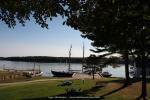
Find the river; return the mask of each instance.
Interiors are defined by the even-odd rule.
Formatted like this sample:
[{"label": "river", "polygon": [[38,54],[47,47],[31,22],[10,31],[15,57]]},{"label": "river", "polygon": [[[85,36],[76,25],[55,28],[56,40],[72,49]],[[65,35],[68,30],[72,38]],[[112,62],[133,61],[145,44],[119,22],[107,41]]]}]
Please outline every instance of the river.
[{"label": "river", "polygon": [[[6,61],[0,60],[0,69],[3,69],[4,67],[10,69],[22,69],[20,70],[33,69],[35,64],[35,69],[39,69],[39,65],[42,72],[43,72],[43,76],[48,76],[52,77],[52,75],[51,70],[64,71],[68,69],[68,65],[64,63],[43,63],[35,62],[37,63],[31,62],[26,62],[10,61]],[[117,66],[121,66],[119,67],[113,68],[113,66],[109,65],[105,68],[103,68],[103,71],[107,71],[111,73],[112,75],[112,77],[125,77],[125,70],[124,65],[121,64]],[[81,70],[82,64],[78,63],[71,63],[71,69],[74,70]]]}]

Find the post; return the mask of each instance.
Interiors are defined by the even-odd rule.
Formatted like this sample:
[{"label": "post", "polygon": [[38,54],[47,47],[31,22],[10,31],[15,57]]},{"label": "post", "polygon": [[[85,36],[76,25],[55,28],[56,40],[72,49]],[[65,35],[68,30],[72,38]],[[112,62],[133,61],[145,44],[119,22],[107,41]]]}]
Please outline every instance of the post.
[{"label": "post", "polygon": [[3,64],[3,72],[5,69],[5,64]]},{"label": "post", "polygon": [[69,55],[69,62],[68,71],[70,71],[70,67],[71,59],[70,61],[71,57],[71,53],[72,45],[70,46]]},{"label": "post", "polygon": [[35,76],[35,64],[34,62],[33,71],[33,76]]},{"label": "post", "polygon": [[95,70],[95,66],[93,64],[92,67],[92,75],[93,73],[92,77],[93,75],[93,81],[95,79],[94,74]]},{"label": "post", "polygon": [[41,72],[40,69],[40,63],[39,66],[39,74]]},{"label": "post", "polygon": [[84,57],[84,42],[83,45],[83,53],[82,64],[82,74],[83,72],[84,60],[85,60]]}]

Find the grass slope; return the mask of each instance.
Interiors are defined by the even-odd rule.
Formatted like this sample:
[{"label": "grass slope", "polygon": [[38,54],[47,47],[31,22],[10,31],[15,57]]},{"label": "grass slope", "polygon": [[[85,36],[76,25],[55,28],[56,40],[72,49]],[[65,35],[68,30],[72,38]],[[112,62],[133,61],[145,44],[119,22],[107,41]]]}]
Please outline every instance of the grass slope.
[{"label": "grass slope", "polygon": [[[125,87],[123,82],[125,81],[121,79],[111,78],[109,78],[105,79],[105,78],[101,80],[96,83],[102,86],[94,90],[84,91],[90,96],[98,96],[102,97],[105,100],[141,100],[141,98],[139,98],[141,94],[141,81],[135,81],[130,85]],[[149,98],[150,92],[150,84],[148,81],[147,85],[148,99],[149,100],[150,100],[150,96]]]},{"label": "grass slope", "polygon": [[[46,98],[49,96],[54,96],[59,95],[65,93],[65,89],[70,88],[74,88],[79,89],[80,87],[84,95],[92,96],[96,96],[103,97],[104,100],[141,100],[137,97],[139,97],[141,93],[141,82],[139,81],[135,81],[130,85],[126,87],[124,87],[124,79],[116,78],[102,78],[99,80],[85,80],[85,83],[83,84],[82,80],[72,80],[73,82],[72,86],[66,86],[62,87],[57,85],[63,81],[59,80],[55,80],[39,81],[32,82],[26,83],[20,83],[9,85],[0,85],[0,100],[19,100],[21,99],[38,100],[36,99],[41,100],[40,98]],[[149,96],[150,90],[150,84],[148,81],[147,86],[148,94]],[[148,99],[150,99],[149,97]]]},{"label": "grass slope", "polygon": [[95,81],[91,80],[85,80],[85,81],[84,85],[81,80],[73,80],[73,82],[72,86],[63,86],[65,87],[57,86],[57,85],[61,83],[61,81],[55,80],[49,80],[51,81],[42,82],[38,82],[22,84],[10,85],[0,87],[0,100],[17,100],[24,99],[39,98],[51,96],[54,96],[60,94],[65,93],[65,89],[68,88],[77,88],[75,89],[81,88],[81,90],[89,89],[90,88],[94,86],[95,85]]}]

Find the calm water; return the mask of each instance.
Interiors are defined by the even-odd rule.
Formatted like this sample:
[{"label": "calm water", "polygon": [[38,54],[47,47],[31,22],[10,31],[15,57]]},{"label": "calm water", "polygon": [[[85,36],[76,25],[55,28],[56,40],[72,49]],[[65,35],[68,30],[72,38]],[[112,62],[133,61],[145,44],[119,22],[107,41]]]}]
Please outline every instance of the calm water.
[{"label": "calm water", "polygon": [[[68,69],[67,65],[64,63],[39,63],[27,62],[23,62],[7,61],[1,61],[0,59],[0,69],[3,69],[3,66],[5,66],[5,68],[14,69],[21,69],[23,70],[28,69],[32,69],[34,66],[35,63],[35,69],[39,69],[39,65],[42,72],[43,72],[43,76],[52,76],[51,71],[52,70],[64,71]],[[118,65],[121,67],[114,68],[110,65],[107,66],[107,67],[102,70],[105,71],[109,71],[112,75],[114,77],[125,77],[125,72],[124,72],[125,70],[124,65]],[[81,70],[81,68],[82,64],[76,63],[72,63],[71,65],[71,69],[74,70]]]}]

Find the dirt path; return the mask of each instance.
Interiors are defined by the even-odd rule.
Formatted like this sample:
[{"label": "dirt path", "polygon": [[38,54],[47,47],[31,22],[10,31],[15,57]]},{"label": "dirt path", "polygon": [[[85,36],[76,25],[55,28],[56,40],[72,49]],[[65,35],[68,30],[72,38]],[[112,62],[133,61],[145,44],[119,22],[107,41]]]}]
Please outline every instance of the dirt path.
[{"label": "dirt path", "polygon": [[29,81],[18,82],[10,83],[0,83],[0,87],[3,86],[9,86],[7,85],[11,86],[14,85],[25,84],[39,82],[44,82],[56,80],[72,80],[74,78],[56,78],[52,79],[42,79]]}]

